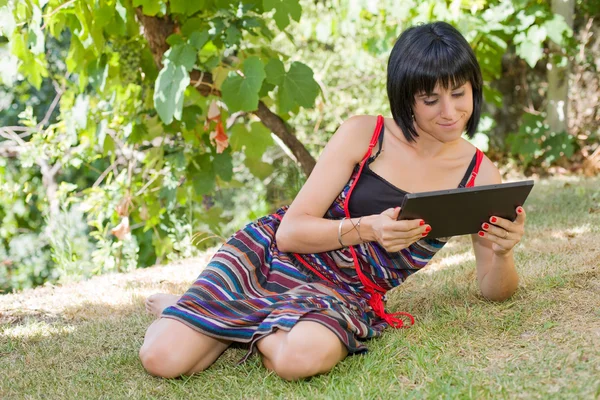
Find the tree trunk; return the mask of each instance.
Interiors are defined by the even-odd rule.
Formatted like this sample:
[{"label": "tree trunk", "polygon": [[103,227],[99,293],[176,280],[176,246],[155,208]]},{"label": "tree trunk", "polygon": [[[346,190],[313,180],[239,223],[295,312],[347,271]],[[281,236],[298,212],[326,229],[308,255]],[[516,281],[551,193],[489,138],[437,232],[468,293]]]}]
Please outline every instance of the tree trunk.
[{"label": "tree trunk", "polygon": [[[552,55],[548,66],[547,79],[548,77],[547,108],[547,121],[552,132],[560,133],[568,130],[567,112],[568,108],[568,85],[569,63],[564,66],[560,66],[552,61]],[[552,11],[556,14],[563,16],[568,26],[572,29],[575,0],[552,0]],[[561,51],[560,47],[553,42],[549,42],[550,54],[557,53]]]},{"label": "tree trunk", "polygon": [[[309,176],[316,163],[315,160],[304,146],[293,133],[293,130],[276,114],[271,111],[263,102],[259,102],[258,109],[252,112],[258,116],[262,123],[276,135],[290,150],[299,164],[306,176]],[[162,58],[164,53],[168,50],[169,46],[166,42],[166,38],[175,31],[176,27],[174,22],[167,16],[161,18],[145,16],[138,7],[136,14],[144,29],[144,34],[148,42],[156,64],[158,68],[162,68]],[[212,88],[212,74],[195,70],[190,75],[191,82],[203,96],[207,96],[211,94],[220,96],[220,92]]]}]

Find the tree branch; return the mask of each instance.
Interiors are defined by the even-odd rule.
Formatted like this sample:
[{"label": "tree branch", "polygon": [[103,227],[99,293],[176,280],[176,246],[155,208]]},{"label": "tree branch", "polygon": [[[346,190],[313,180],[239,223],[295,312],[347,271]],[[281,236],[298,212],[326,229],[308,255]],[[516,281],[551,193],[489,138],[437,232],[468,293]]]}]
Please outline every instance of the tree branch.
[{"label": "tree branch", "polygon": [[[311,172],[315,165],[316,161],[304,146],[293,133],[293,129],[283,121],[283,119],[273,112],[261,101],[258,106],[258,109],[253,112],[261,121],[270,130],[289,148],[307,177]],[[136,14],[144,29],[144,35],[147,40],[155,62],[158,68],[162,68],[162,58],[164,53],[170,48],[166,41],[167,37],[175,32],[176,24],[167,16],[160,18],[143,15],[141,8],[136,8]],[[190,74],[190,81],[203,96],[215,95],[221,96],[220,92],[214,88],[212,77],[210,73],[193,70]]]}]

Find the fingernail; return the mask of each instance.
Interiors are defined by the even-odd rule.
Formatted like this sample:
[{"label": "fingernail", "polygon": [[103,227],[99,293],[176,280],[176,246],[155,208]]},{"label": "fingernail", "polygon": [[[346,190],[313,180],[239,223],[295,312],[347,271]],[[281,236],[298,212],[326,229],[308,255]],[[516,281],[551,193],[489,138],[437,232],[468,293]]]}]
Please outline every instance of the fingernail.
[{"label": "fingernail", "polygon": [[431,231],[431,227],[428,226],[425,230],[425,232],[430,232]]},{"label": "fingernail", "polygon": [[496,223],[497,222],[497,218],[495,217],[491,217],[491,221],[492,223]]},{"label": "fingernail", "polygon": [[485,229],[485,230],[489,229],[489,224],[485,223],[483,225],[483,229]]},{"label": "fingernail", "polygon": [[429,234],[427,233],[422,233],[422,236],[426,236]]},{"label": "fingernail", "polygon": [[478,234],[481,238],[482,237],[486,234],[484,232],[480,231],[479,230]]},{"label": "fingernail", "polygon": [[420,222],[420,226],[423,226],[425,224],[424,220],[421,220]]},{"label": "fingernail", "polygon": [[520,206],[517,210],[517,211],[519,214],[523,213],[523,210]]}]

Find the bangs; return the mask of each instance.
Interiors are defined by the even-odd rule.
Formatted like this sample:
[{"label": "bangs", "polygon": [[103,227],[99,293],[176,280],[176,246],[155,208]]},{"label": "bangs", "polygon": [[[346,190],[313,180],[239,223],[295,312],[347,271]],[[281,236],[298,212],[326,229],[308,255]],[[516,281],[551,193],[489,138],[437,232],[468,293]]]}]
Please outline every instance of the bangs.
[{"label": "bangs", "polygon": [[439,40],[433,42],[429,48],[424,51],[423,56],[414,65],[413,70],[407,74],[413,79],[406,79],[406,90],[411,95],[414,105],[414,96],[420,94],[432,94],[437,84],[445,90],[458,88],[468,82],[477,82],[474,78],[475,73],[469,59],[461,56],[460,51],[452,51],[453,49],[448,46],[443,44]]}]

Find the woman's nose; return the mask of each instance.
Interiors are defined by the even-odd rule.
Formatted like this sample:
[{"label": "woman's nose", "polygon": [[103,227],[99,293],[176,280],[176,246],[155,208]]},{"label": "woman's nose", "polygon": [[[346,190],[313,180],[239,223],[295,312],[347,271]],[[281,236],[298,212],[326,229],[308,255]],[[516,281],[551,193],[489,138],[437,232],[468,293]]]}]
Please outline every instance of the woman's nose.
[{"label": "woman's nose", "polygon": [[455,112],[456,111],[455,106],[451,100],[449,99],[444,99],[440,102],[441,108],[440,116],[443,118],[449,119],[453,119]]}]

